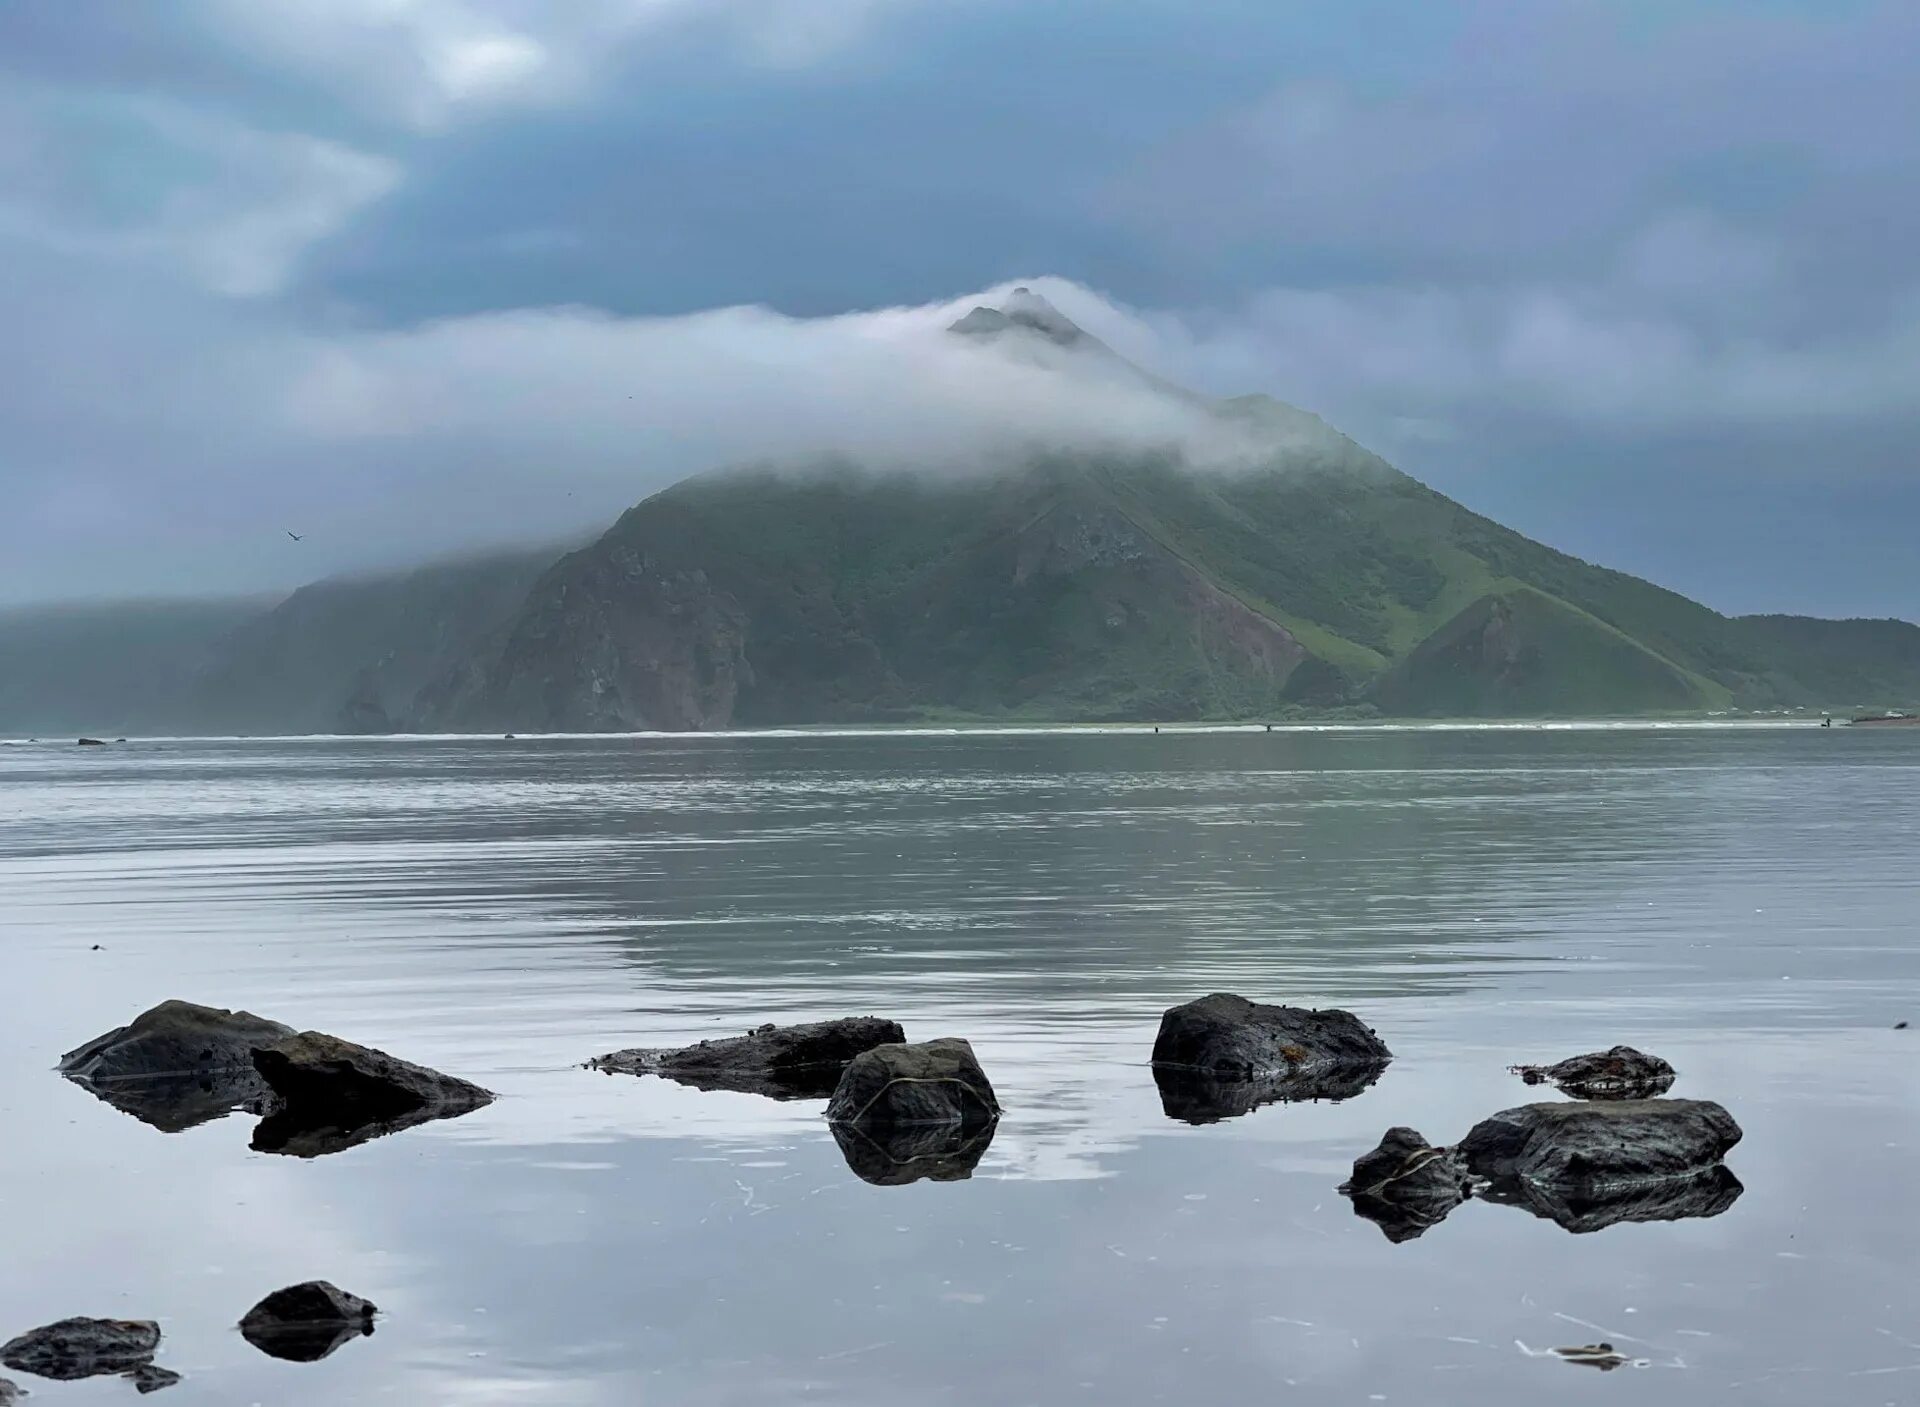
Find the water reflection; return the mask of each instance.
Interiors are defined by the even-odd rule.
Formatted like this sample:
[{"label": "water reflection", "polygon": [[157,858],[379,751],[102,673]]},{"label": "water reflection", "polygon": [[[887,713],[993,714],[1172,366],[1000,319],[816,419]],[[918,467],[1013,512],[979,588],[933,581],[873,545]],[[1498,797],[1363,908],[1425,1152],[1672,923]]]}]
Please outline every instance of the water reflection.
[{"label": "water reflection", "polygon": [[1199,1071],[1156,1065],[1152,1071],[1167,1118],[1199,1126],[1239,1117],[1272,1103],[1337,1102],[1356,1097],[1377,1083],[1386,1067],[1382,1064],[1337,1067],[1313,1072],[1285,1072],[1242,1079],[1220,1079]]},{"label": "water reflection", "polygon": [[1521,1208],[1577,1234],[1594,1232],[1619,1224],[1712,1218],[1726,1213],[1745,1190],[1737,1176],[1722,1164],[1690,1177],[1670,1178],[1638,1186],[1565,1188],[1522,1181],[1497,1183],[1478,1194],[1488,1202]]},{"label": "water reflection", "polygon": [[901,1186],[924,1180],[948,1182],[969,1179],[991,1145],[998,1124],[981,1127],[952,1126],[877,1127],[835,1123],[830,1129],[850,1169],[863,1181],[878,1186]]}]

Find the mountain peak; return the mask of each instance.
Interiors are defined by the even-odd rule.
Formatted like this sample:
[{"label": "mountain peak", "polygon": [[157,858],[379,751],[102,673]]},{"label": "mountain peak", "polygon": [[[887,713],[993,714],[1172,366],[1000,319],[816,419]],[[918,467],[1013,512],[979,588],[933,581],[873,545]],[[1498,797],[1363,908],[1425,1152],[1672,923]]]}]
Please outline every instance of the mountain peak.
[{"label": "mountain peak", "polygon": [[1071,346],[1091,340],[1086,333],[1043,297],[1020,285],[1009,293],[998,308],[980,304],[948,327],[950,332],[979,337],[993,337],[1017,329],[1036,334],[1058,345]]}]

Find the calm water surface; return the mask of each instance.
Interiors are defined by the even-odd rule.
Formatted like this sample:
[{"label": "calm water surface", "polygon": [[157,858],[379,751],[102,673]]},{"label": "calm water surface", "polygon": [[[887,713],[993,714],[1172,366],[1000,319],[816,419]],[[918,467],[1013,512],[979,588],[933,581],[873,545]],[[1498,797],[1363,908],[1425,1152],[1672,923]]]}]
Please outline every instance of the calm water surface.
[{"label": "calm water surface", "polygon": [[[1891,1029],[1920,1012],[1920,732],[1721,729],[201,742],[0,748],[0,1216],[0,1337],[71,1313],[158,1318],[175,1403],[680,1404],[1187,1404],[1198,1394],[1254,1402],[1883,1404],[1920,1400],[1919,1032]],[[1516,1208],[1472,1201],[1418,1239],[1394,1245],[1334,1192],[1353,1159],[1395,1123],[1450,1142],[1483,1115],[1534,1098],[1503,1067],[1624,1041],[1679,1065],[1677,1093],[1722,1101],[1747,1130],[1728,1162],[1746,1190],[1721,1216],[1572,1233]],[[332,1031],[482,1082],[503,1096],[490,1108],[312,1161],[250,1152],[246,1115],[164,1135],[52,1074],[60,1053],[175,995]],[[971,1180],[876,1187],[855,1176],[812,1103],[787,1103],[581,1070],[599,1051],[733,1033],[755,1023],[873,1012],[973,1041],[1007,1111]],[[1360,1011],[1399,1056],[1378,1085],[1350,1101],[1272,1106],[1204,1127],[1168,1119],[1146,1059],[1163,1007],[1217,989]],[[269,1289],[326,1277],[382,1306],[378,1332],[310,1365],[264,1357],[232,1326]],[[47,1404],[127,1401],[123,1381],[56,1384],[11,1373]],[[1602,1338],[1644,1364],[1604,1374],[1542,1353]]]}]

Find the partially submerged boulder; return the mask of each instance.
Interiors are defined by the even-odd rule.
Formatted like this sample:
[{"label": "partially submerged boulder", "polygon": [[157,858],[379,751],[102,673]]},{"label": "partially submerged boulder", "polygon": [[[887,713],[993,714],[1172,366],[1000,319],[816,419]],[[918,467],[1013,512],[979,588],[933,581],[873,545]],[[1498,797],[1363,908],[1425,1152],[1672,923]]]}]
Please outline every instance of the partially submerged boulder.
[{"label": "partially submerged boulder", "polygon": [[143,1396],[175,1385],[182,1381],[182,1374],[149,1362],[124,1374],[127,1381],[131,1382]]},{"label": "partially submerged boulder", "polygon": [[1519,1207],[1574,1234],[1587,1234],[1623,1223],[1655,1222],[1714,1217],[1726,1212],[1745,1190],[1738,1178],[1725,1165],[1716,1165],[1701,1172],[1644,1183],[1578,1188],[1514,1181],[1493,1184],[1481,1193],[1486,1201]]},{"label": "partially submerged boulder", "polygon": [[28,1394],[11,1380],[0,1378],[0,1407],[13,1407],[20,1399]]},{"label": "partially submerged boulder", "polygon": [[1664,1094],[1676,1080],[1675,1069],[1665,1060],[1622,1044],[1607,1050],[1575,1056],[1550,1065],[1518,1065],[1511,1068],[1530,1085],[1549,1083],[1573,1096],[1584,1099],[1642,1099]]},{"label": "partially submerged boulder", "polygon": [[163,1131],[180,1131],[242,1108],[261,1108],[269,1091],[253,1066],[253,1052],[293,1035],[292,1028],[247,1012],[168,1000],[61,1057],[59,1072],[115,1107]]},{"label": "partially submerged boulder", "polygon": [[943,1038],[921,1043],[895,1043],[872,1047],[850,1061],[834,1092],[826,1113],[830,1122],[870,1128],[893,1128],[918,1125],[983,1126],[998,1118],[1000,1109],[993,1091],[967,1040]]},{"label": "partially submerged boulder", "polygon": [[294,1035],[254,1053],[254,1067],[283,1105],[255,1129],[254,1149],[309,1157],[337,1151],[420,1123],[463,1115],[492,1102],[494,1095],[480,1086],[330,1035],[311,1031]]},{"label": "partially submerged boulder", "polygon": [[1391,1052],[1377,1034],[1351,1013],[1339,1009],[1317,1010],[1255,1003],[1237,995],[1216,993],[1165,1011],[1152,1054],[1153,1065],[1197,1070],[1219,1078],[1242,1079],[1353,1067],[1381,1066],[1391,1059]]},{"label": "partially submerged boulder", "polygon": [[1170,1066],[1154,1066],[1153,1074],[1167,1118],[1199,1126],[1240,1116],[1272,1103],[1337,1102],[1359,1095],[1378,1081],[1385,1068],[1384,1064],[1366,1063],[1240,1078],[1223,1078],[1194,1070]]},{"label": "partially submerged boulder", "polygon": [[899,1023],[874,1017],[859,1017],[787,1026],[763,1025],[739,1037],[707,1040],[679,1049],[630,1049],[609,1053],[591,1062],[591,1067],[612,1073],[655,1074],[699,1088],[756,1093],[779,1099],[825,1098],[831,1095],[851,1059],[877,1045],[905,1043],[905,1034]]},{"label": "partially submerged boulder", "polygon": [[262,1352],[287,1361],[309,1362],[324,1359],[349,1340],[373,1333],[376,1308],[372,1303],[342,1290],[326,1281],[310,1281],[278,1290],[257,1303],[240,1322],[241,1335]]},{"label": "partially submerged boulder", "polygon": [[953,1181],[969,1179],[991,1143],[998,1124],[991,1122],[984,1125],[917,1125],[886,1127],[835,1123],[831,1130],[851,1170],[866,1183],[882,1186],[904,1185],[924,1180]]},{"label": "partially submerged boulder", "polygon": [[145,1321],[73,1317],[31,1330],[0,1346],[0,1362],[13,1369],[56,1380],[71,1381],[95,1376],[128,1374],[150,1363],[161,1341],[161,1331],[154,1321]]},{"label": "partially submerged boulder", "polygon": [[1498,1183],[1516,1181],[1585,1193],[1692,1175],[1715,1166],[1743,1135],[1726,1109],[1710,1101],[1655,1099],[1583,1103],[1557,1102],[1528,1105],[1500,1112],[1476,1125],[1458,1146],[1471,1173]]},{"label": "partially submerged boulder", "polygon": [[1351,1199],[1356,1214],[1375,1222],[1390,1241],[1398,1243],[1413,1239],[1441,1221],[1472,1194],[1472,1179],[1457,1150],[1432,1147],[1418,1131],[1403,1126],[1389,1129],[1376,1148],[1355,1161],[1351,1178],[1337,1190]]}]

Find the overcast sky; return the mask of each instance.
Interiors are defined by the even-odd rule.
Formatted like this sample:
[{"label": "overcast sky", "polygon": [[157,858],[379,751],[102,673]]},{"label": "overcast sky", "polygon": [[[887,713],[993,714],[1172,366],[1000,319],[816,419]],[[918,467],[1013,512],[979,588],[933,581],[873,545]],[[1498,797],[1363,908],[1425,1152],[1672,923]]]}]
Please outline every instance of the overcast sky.
[{"label": "overcast sky", "polygon": [[1025,280],[1154,372],[1222,395],[1261,390],[1318,411],[1409,471],[1524,532],[1733,609],[1920,616],[1920,260],[1920,5],[1829,0],[1344,0],[1342,4],[1096,0],[8,0],[0,32],[0,600],[259,589],[461,547],[583,531],[687,471],[789,448],[843,448],[932,460],[988,425],[1152,434],[1164,427],[1096,386],[1042,407],[982,360],[948,353],[931,334],[985,291]]}]

